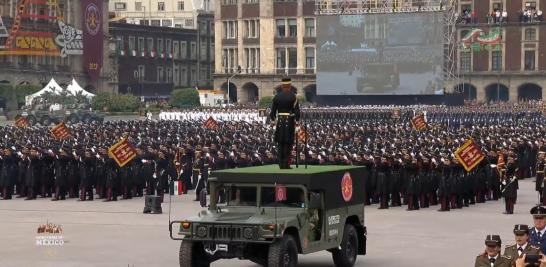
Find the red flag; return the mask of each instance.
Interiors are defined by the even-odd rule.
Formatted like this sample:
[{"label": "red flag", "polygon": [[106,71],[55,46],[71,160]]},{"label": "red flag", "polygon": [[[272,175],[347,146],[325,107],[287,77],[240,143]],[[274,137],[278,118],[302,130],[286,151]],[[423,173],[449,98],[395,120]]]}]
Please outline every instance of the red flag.
[{"label": "red flag", "polygon": [[59,139],[67,139],[70,135],[70,131],[63,121],[51,129],[51,132],[54,138]]},{"label": "red flag", "polygon": [[215,130],[218,126],[218,123],[212,116],[204,122],[204,127],[207,129],[211,130]]},{"label": "red flag", "polygon": [[304,128],[300,127],[298,131],[298,136],[297,134],[298,142],[305,144],[309,137],[309,134]]},{"label": "red flag", "polygon": [[23,128],[30,127],[30,123],[27,118],[23,117],[20,118],[15,121],[15,126],[21,128]]},{"label": "red flag", "polygon": [[131,143],[126,140],[128,139],[124,139],[110,147],[108,151],[109,155],[113,158],[120,167],[123,167],[133,159],[135,158],[137,154],[136,150]]},{"label": "red flag", "polygon": [[278,202],[286,201],[287,199],[287,189],[285,186],[281,185],[276,185],[275,188],[275,201]]},{"label": "red flag", "polygon": [[427,127],[427,125],[423,114],[419,114],[421,115],[418,115],[413,118],[412,117],[411,123],[414,129],[418,130],[419,131],[425,130]]},{"label": "red flag", "polygon": [[484,154],[479,146],[475,143],[473,139],[468,139],[462,146],[456,150],[454,154],[457,159],[463,166],[468,173],[481,162],[485,158],[485,154]]}]

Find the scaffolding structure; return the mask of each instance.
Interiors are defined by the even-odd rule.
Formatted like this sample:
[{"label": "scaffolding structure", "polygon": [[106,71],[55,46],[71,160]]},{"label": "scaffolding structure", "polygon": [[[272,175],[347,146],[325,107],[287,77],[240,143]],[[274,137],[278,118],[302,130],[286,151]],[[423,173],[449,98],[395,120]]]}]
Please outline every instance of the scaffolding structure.
[{"label": "scaffolding structure", "polygon": [[377,14],[407,13],[426,12],[443,12],[444,33],[443,37],[444,51],[444,64],[443,69],[444,87],[448,86],[451,88],[459,83],[459,75],[456,58],[457,50],[456,34],[457,34],[456,26],[457,18],[457,0],[356,0],[352,1],[348,0],[315,0],[315,12],[317,16],[325,15],[354,15]]}]

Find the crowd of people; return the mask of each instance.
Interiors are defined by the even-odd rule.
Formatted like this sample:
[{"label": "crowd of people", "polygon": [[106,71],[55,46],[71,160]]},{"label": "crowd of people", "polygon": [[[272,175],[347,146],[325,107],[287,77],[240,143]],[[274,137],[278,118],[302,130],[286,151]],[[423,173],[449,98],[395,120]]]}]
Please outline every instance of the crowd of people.
[{"label": "crowd of people", "polygon": [[[405,205],[411,210],[437,205],[442,212],[504,197],[506,201],[506,213],[512,214],[517,197],[517,180],[533,176],[543,176],[545,143],[546,122],[540,110],[521,105],[521,108],[469,106],[461,107],[425,106],[403,107],[373,107],[311,108],[303,110],[300,124],[309,134],[308,140],[292,151],[291,163],[326,165],[333,164],[366,166],[366,204],[378,203],[380,208]],[[11,126],[1,127],[0,180],[2,198],[9,199],[13,194],[28,199],[39,197],[51,197],[54,201],[70,197],[91,201],[95,196],[109,201],[148,194],[162,195],[168,192],[170,180],[182,180],[185,192],[195,189],[196,196],[205,188],[210,171],[221,169],[273,164],[277,163],[277,153],[273,140],[274,126],[259,121],[233,120],[219,121],[216,129],[204,128],[204,116],[182,120],[151,120],[106,122],[102,124],[78,124],[70,126],[71,137],[64,141],[54,140],[47,127],[18,128]],[[454,155],[454,151],[470,138],[474,139],[486,155],[485,159],[470,172],[465,171]],[[121,169],[108,154],[106,149],[124,137],[136,147],[139,156]],[[428,124],[428,130],[418,131],[412,128],[410,120],[417,113],[424,113]],[[536,191],[542,195],[542,179],[537,179]]]}]

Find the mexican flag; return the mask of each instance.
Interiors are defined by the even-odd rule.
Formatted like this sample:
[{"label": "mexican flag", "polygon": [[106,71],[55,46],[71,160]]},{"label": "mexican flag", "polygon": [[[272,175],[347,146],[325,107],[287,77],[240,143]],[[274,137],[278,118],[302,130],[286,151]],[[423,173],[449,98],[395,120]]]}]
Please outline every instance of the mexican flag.
[{"label": "mexican flag", "polygon": [[173,195],[182,195],[183,193],[183,185],[182,181],[176,180],[175,181],[171,181],[170,188],[170,194]]}]

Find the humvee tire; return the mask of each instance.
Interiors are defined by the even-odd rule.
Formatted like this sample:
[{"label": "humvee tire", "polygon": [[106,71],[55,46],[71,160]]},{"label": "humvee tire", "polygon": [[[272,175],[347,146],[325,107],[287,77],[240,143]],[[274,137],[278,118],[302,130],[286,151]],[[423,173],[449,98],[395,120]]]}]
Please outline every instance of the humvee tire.
[{"label": "humvee tire", "polygon": [[282,240],[277,241],[270,245],[268,255],[267,263],[267,267],[296,267],[298,263],[298,253],[296,241],[294,239],[291,235],[284,235]]},{"label": "humvee tire", "polygon": [[92,122],[92,118],[88,115],[85,115],[83,119],[83,122],[86,124],[90,124]]},{"label": "humvee tire", "polygon": [[179,261],[180,267],[210,267],[210,262],[206,258],[205,251],[202,243],[183,241],[182,240],[179,252]]},{"label": "humvee tire", "polygon": [[333,260],[336,267],[351,267],[355,264],[358,253],[358,237],[357,232],[354,226],[350,224],[345,224],[344,231],[342,241],[339,248],[332,251]]}]

